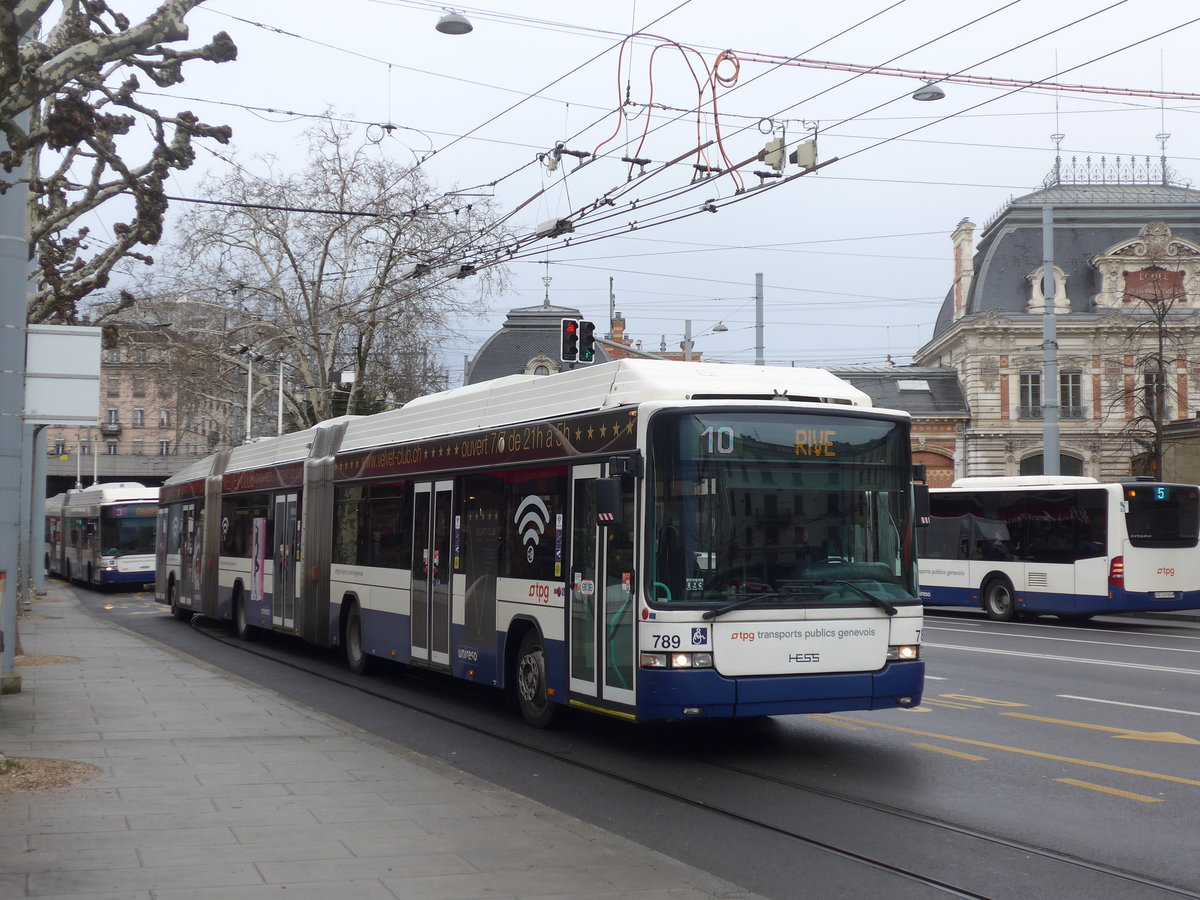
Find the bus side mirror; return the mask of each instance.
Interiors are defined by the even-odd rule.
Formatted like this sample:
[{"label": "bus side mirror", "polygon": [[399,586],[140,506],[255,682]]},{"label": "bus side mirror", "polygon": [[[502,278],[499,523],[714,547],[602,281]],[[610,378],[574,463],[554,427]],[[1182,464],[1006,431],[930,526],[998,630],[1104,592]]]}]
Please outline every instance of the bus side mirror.
[{"label": "bus side mirror", "polygon": [[913,485],[914,491],[914,503],[915,523],[916,527],[928,527],[931,523],[930,494],[928,484],[916,483]]},{"label": "bus side mirror", "polygon": [[621,523],[621,479],[617,477],[596,478],[596,497],[597,523],[601,528]]}]

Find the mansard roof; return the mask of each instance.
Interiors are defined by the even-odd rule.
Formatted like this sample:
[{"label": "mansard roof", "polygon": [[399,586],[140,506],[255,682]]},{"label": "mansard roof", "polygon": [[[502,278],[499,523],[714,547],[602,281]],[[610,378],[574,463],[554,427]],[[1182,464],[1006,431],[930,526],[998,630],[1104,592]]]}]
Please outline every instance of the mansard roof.
[{"label": "mansard roof", "polygon": [[[560,325],[562,318],[584,318],[579,309],[542,303],[534,306],[515,308],[508,311],[504,325],[483,343],[472,359],[465,383],[472,384],[504,376],[523,373],[527,364],[541,353],[555,362],[559,359]],[[605,362],[610,359],[601,346],[596,347],[596,362]]]},{"label": "mansard roof", "polygon": [[902,410],[920,418],[969,418],[970,411],[955,368],[951,366],[890,366],[886,367],[859,367],[830,369],[833,373],[868,395],[875,407]]},{"label": "mansard roof", "polygon": [[[1073,312],[1093,312],[1092,299],[1100,289],[1100,275],[1090,262],[1092,257],[1133,238],[1151,221],[1164,221],[1174,236],[1190,242],[1200,242],[1200,191],[1172,184],[1126,183],[1097,183],[1075,184],[1054,183],[1011,201],[981,230],[973,258],[974,273],[962,318],[980,316],[992,310],[1005,315],[1027,314],[1029,295],[1028,276],[1043,266],[1042,207],[1052,207],[1054,264],[1067,276],[1066,288]],[[934,330],[935,338],[953,325],[954,300],[952,287],[939,311]]]}]

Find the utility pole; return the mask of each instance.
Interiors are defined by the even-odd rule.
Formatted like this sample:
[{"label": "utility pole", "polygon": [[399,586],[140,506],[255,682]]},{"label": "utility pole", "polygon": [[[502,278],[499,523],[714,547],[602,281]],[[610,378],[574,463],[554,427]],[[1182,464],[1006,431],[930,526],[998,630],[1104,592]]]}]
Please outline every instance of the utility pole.
[{"label": "utility pole", "polygon": [[[26,352],[27,295],[30,265],[27,226],[29,159],[27,154],[22,165],[8,174],[9,189],[0,196],[0,630],[3,636],[3,647],[0,651],[0,693],[20,692],[20,676],[14,672],[18,604],[22,589],[18,549],[21,524],[21,489],[24,441],[24,379]],[[28,128],[28,113],[19,118],[19,127]],[[0,135],[0,147],[8,149],[8,142]]]},{"label": "utility pole", "polygon": [[1042,212],[1044,269],[1042,283],[1044,302],[1043,313],[1043,387],[1042,392],[1043,438],[1043,474],[1057,476],[1060,472],[1059,387],[1056,325],[1052,206],[1043,206]]},{"label": "utility pole", "polygon": [[756,301],[755,362],[757,366],[765,366],[763,310],[764,304],[763,273],[756,273],[756,291],[755,295]]}]

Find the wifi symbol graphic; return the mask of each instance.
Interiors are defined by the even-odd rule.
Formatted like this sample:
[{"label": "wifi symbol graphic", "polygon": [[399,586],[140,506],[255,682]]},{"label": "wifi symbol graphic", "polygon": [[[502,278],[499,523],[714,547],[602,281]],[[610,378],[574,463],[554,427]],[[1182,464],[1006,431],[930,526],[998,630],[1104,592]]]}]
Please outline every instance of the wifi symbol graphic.
[{"label": "wifi symbol graphic", "polygon": [[535,495],[525,497],[519,506],[514,517],[514,521],[526,547],[527,560],[532,563],[536,547],[549,522],[550,516],[549,511],[541,499]]}]

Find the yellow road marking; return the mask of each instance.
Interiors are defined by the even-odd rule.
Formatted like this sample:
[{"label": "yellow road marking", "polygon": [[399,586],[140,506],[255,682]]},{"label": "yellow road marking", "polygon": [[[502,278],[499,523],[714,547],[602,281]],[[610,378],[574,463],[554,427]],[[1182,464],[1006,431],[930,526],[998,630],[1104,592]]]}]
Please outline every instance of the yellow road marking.
[{"label": "yellow road marking", "polygon": [[1200,781],[1193,779],[1157,773],[1059,755],[948,735],[926,732],[915,729],[875,721],[861,720],[831,714],[826,717],[832,720],[840,720],[871,727],[881,728],[915,736],[924,737],[1036,758],[1061,762],[1185,785],[1200,787]]},{"label": "yellow road marking", "polygon": [[977,704],[1005,707],[1016,708],[1028,706],[1026,704],[1010,701],[998,700],[970,695],[946,693],[939,696],[952,700],[964,701]]},{"label": "yellow road marking", "polygon": [[987,757],[962,752],[925,743],[914,743],[912,746],[961,759],[972,761],[986,761]]},{"label": "yellow road marking", "polygon": [[983,708],[978,704],[957,702],[925,697],[922,702],[931,706],[935,706],[940,708],[957,709],[978,709]]},{"label": "yellow road marking", "polygon": [[1101,731],[1111,733],[1119,739],[1124,739],[1183,744],[1200,744],[1198,740],[1173,732],[1144,732],[1123,728],[1042,717],[1018,713],[1002,713],[1001,715],[1050,724],[1055,724],[1084,729]]},{"label": "yellow road marking", "polygon": [[1152,803],[1163,802],[1163,798],[1154,797],[1069,778],[1061,778],[1055,780],[1061,783],[1104,793],[1145,803]]},{"label": "yellow road marking", "polygon": [[819,721],[847,730],[858,731],[865,730],[861,725],[856,725],[845,722],[835,720],[827,716],[819,717]]}]

